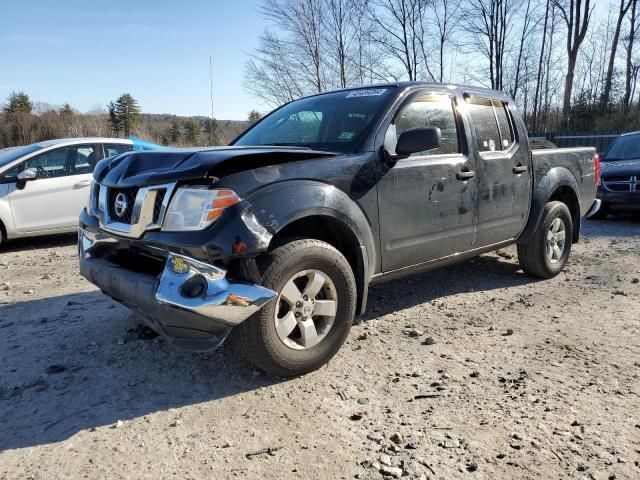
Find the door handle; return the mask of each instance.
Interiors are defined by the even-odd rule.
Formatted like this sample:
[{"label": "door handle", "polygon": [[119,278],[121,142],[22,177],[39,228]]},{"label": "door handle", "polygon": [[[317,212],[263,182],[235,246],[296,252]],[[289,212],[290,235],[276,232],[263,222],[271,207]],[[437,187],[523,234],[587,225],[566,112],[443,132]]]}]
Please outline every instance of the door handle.
[{"label": "door handle", "polygon": [[528,169],[528,167],[524,165],[518,164],[520,165],[515,166],[512,171],[513,171],[514,174],[518,174],[525,173]]},{"label": "door handle", "polygon": [[82,188],[87,187],[91,184],[91,180],[82,180],[84,181],[77,182],[73,187],[77,189],[78,188]]},{"label": "door handle", "polygon": [[465,170],[463,170],[456,173],[456,178],[461,181],[465,181],[469,180],[475,176],[475,171]]}]

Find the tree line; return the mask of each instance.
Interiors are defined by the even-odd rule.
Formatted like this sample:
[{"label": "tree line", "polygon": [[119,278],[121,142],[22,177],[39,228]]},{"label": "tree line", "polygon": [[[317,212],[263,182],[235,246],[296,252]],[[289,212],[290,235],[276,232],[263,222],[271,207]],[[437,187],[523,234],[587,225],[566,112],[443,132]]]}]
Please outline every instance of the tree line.
[{"label": "tree line", "polygon": [[246,89],[265,103],[274,106],[305,95],[333,89],[387,81],[418,80],[474,84],[505,91],[515,99],[531,131],[627,130],[640,128],[637,84],[640,57],[635,45],[638,33],[638,0],[612,0],[615,10],[593,0],[263,0],[259,10],[270,26],[262,35],[246,66],[244,84]]},{"label": "tree line", "polygon": [[261,118],[261,114],[254,110],[248,113],[247,121],[220,121],[214,118],[198,117],[179,117],[175,115],[147,114],[142,113],[139,103],[131,94],[125,93],[107,104],[105,108],[99,105],[94,106],[89,112],[80,113],[68,103],[58,106],[32,101],[26,92],[12,92],[0,109],[0,148],[29,144],[44,140],[71,137],[124,137],[135,136],[154,143],[177,146],[208,146],[223,145],[229,142],[251,124]]}]

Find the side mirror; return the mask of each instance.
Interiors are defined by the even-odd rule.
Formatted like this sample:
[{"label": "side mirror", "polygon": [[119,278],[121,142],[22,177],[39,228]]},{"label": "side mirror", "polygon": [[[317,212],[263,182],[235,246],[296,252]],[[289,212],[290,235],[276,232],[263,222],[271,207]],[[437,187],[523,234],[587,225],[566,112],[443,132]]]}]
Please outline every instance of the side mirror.
[{"label": "side mirror", "polygon": [[18,174],[17,177],[16,188],[21,190],[25,188],[27,182],[37,179],[38,175],[36,171],[30,169],[26,169]]},{"label": "side mirror", "polygon": [[405,131],[399,136],[395,150],[397,158],[405,158],[414,153],[432,150],[440,146],[441,138],[441,132],[439,128],[431,127],[417,127]]}]

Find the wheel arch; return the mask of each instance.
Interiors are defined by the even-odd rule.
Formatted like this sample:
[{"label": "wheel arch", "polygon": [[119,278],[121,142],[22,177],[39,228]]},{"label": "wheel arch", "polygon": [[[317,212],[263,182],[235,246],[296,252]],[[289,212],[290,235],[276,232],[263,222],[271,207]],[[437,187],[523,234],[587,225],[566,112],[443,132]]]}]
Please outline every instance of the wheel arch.
[{"label": "wheel arch", "polygon": [[260,190],[249,198],[257,218],[273,235],[269,245],[270,249],[288,237],[306,237],[324,241],[338,249],[345,257],[351,266],[355,277],[358,293],[357,314],[363,313],[366,307],[368,285],[377,261],[377,256],[372,226],[362,209],[344,192],[334,186],[312,181],[298,181],[275,183]]},{"label": "wheel arch", "polygon": [[570,211],[573,224],[573,228],[572,243],[577,243],[579,239],[580,229],[581,210],[580,205],[580,190],[577,182],[573,174],[566,167],[554,167],[538,180],[534,189],[529,219],[523,231],[519,237],[517,243],[521,244],[527,242],[532,236],[538,227],[542,218],[545,205],[551,201],[560,201],[566,204]]},{"label": "wheel arch", "polygon": [[342,221],[333,216],[318,214],[305,216],[293,221],[280,229],[272,239],[269,248],[271,249],[282,243],[284,239],[300,237],[310,238],[322,241],[331,245],[344,255],[351,267],[356,281],[357,293],[357,301],[356,310],[359,314],[363,313],[366,307],[369,274],[367,255],[354,232]]}]

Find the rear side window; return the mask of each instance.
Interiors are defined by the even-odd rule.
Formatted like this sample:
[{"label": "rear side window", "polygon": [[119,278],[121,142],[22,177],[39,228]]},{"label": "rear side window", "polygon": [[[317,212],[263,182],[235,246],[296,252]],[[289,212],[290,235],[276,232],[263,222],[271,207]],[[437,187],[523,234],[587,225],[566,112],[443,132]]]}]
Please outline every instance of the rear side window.
[{"label": "rear side window", "polygon": [[[453,108],[453,100],[449,96],[433,94],[419,96],[400,111],[392,124],[385,140],[385,144],[392,140],[397,144],[397,140],[404,131],[419,127],[438,127],[441,132],[441,145],[436,149],[425,152],[418,152],[411,156],[417,156],[441,154],[452,154],[459,153],[460,149],[455,114]],[[393,147],[386,145],[388,151],[395,151],[395,143]],[[395,128],[395,139],[389,138],[394,128]]]},{"label": "rear side window", "polygon": [[501,137],[502,150],[506,150],[511,147],[514,141],[513,133],[507,109],[506,103],[495,101],[492,102],[495,110]]},{"label": "rear side window", "polygon": [[476,130],[476,138],[479,152],[507,150],[514,143],[514,137],[507,109],[504,103],[476,97],[467,97],[466,101],[469,107],[469,111]]},{"label": "rear side window", "polygon": [[117,144],[104,144],[104,156],[105,158],[123,153],[128,152],[133,150],[133,145]]}]

